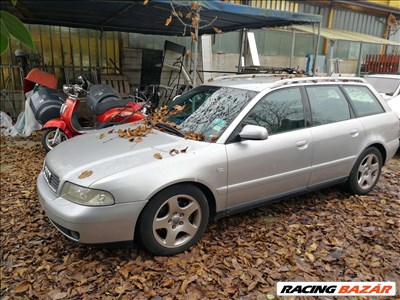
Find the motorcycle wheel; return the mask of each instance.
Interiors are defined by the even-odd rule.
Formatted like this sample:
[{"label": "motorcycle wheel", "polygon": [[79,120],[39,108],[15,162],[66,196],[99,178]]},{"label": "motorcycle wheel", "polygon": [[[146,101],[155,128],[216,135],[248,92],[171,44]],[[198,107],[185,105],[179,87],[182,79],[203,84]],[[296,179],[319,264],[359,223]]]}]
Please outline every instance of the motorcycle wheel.
[{"label": "motorcycle wheel", "polygon": [[[47,152],[51,150],[56,146],[62,142],[68,139],[68,137],[65,132],[60,129],[56,128],[49,128],[44,131],[44,132],[41,139],[42,145]],[[58,136],[56,136],[57,131],[58,129]]]}]

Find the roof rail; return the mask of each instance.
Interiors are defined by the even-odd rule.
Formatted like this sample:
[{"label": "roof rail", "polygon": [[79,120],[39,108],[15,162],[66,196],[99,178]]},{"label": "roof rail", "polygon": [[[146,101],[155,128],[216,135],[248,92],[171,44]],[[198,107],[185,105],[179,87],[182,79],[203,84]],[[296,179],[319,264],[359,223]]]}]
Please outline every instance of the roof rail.
[{"label": "roof rail", "polygon": [[328,82],[349,82],[368,83],[365,79],[357,77],[295,77],[297,78],[284,79],[280,81],[276,82],[270,86],[271,89],[290,84],[303,83],[307,83]]},{"label": "roof rail", "polygon": [[280,79],[287,78],[293,78],[297,75],[293,74],[267,74],[249,73],[247,74],[241,74],[229,75],[219,76],[212,79],[209,81],[217,81],[235,79],[244,79],[263,78],[282,78]]}]

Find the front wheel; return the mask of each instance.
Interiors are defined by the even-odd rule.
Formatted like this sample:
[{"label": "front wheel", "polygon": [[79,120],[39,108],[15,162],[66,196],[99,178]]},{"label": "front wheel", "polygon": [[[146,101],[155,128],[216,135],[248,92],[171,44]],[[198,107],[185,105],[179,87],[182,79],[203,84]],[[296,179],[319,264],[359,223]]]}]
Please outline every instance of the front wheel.
[{"label": "front wheel", "polygon": [[353,168],[350,174],[350,176],[346,183],[346,187],[351,193],[356,194],[364,195],[370,192],[375,186],[379,179],[383,163],[382,162],[382,156],[379,150],[373,147],[367,149],[361,154]]},{"label": "front wheel", "polygon": [[138,233],[143,246],[155,255],[173,255],[184,251],[193,245],[198,241],[205,230],[209,219],[209,208],[207,200],[202,191],[194,185],[186,184],[182,184],[167,188],[156,195],[151,199],[144,209],[140,217],[138,225]]},{"label": "front wheel", "polygon": [[56,146],[62,142],[68,139],[68,137],[65,132],[58,128],[48,128],[43,133],[41,141],[43,146],[47,152],[51,150]]}]

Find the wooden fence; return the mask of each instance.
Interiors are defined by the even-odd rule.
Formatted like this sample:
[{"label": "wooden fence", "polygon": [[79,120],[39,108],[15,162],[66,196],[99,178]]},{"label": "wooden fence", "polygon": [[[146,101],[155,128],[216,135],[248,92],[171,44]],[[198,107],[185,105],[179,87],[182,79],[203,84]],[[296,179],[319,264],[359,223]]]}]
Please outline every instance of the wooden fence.
[{"label": "wooden fence", "polygon": [[365,72],[372,73],[378,73],[395,74],[399,72],[400,56],[400,55],[367,55],[365,59],[364,70]]}]

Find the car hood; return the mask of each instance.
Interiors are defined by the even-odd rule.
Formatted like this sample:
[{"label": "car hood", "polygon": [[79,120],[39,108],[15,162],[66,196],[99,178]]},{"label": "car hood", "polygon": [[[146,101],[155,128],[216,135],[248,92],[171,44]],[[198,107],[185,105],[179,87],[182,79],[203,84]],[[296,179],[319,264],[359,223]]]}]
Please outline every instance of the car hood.
[{"label": "car hood", "polygon": [[189,154],[210,144],[186,139],[154,129],[144,137],[127,139],[119,136],[118,129],[134,128],[138,125],[123,125],[96,131],[73,138],[62,143],[49,152],[46,157],[46,164],[49,169],[60,178],[60,183],[67,181],[73,182],[85,186],[89,186],[96,181],[103,178],[131,168],[145,164],[157,162],[160,158],[164,160],[181,153]]}]

